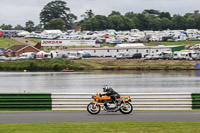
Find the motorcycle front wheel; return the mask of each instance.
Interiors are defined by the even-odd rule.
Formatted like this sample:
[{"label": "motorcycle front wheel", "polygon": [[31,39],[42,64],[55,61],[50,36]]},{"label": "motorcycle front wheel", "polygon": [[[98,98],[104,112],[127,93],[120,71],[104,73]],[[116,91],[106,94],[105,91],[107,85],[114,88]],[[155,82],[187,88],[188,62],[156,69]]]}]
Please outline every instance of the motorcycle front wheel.
[{"label": "motorcycle front wheel", "polygon": [[95,105],[95,103],[90,103],[89,105],[88,103],[87,110],[90,114],[98,114],[99,113],[101,109],[100,105]]},{"label": "motorcycle front wheel", "polygon": [[127,102],[123,105],[124,106],[120,108],[119,111],[124,114],[130,114],[132,112],[133,108],[131,104],[132,103]]}]

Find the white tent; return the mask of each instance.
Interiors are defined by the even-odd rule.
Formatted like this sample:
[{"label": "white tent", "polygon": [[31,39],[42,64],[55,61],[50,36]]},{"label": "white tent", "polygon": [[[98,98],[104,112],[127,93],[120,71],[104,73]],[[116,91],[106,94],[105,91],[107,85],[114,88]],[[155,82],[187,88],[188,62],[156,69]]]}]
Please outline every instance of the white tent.
[{"label": "white tent", "polygon": [[17,35],[21,37],[23,37],[31,34],[27,31],[21,31],[23,32],[19,32]]}]

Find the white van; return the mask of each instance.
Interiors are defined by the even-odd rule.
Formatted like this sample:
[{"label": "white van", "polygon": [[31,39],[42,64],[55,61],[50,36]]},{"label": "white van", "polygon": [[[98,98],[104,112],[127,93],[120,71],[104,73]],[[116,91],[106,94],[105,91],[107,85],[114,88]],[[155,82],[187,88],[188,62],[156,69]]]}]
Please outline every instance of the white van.
[{"label": "white van", "polygon": [[82,53],[78,52],[69,52],[67,56],[68,59],[73,60],[78,59],[82,59]]},{"label": "white van", "polygon": [[35,59],[36,55],[34,52],[25,52],[27,53],[22,53],[19,58],[20,59],[22,60]]}]

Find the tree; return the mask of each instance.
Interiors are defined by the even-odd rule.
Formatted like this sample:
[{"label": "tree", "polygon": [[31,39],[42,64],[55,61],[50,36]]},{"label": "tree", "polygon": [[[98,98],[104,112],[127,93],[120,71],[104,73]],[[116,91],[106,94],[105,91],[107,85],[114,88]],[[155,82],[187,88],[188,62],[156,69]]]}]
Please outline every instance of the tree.
[{"label": "tree", "polygon": [[108,26],[107,17],[102,15],[96,15],[95,18],[97,22],[96,27],[97,25],[97,29],[95,30],[103,30],[107,29]]},{"label": "tree", "polygon": [[172,28],[177,30],[178,29],[182,29],[182,30],[186,29],[186,20],[183,16],[179,15],[174,15],[172,19]]},{"label": "tree", "polygon": [[85,20],[83,24],[82,25],[83,29],[85,30],[89,30],[93,31],[97,29],[97,23],[98,23],[96,19],[95,18],[91,18],[86,20]]},{"label": "tree", "polygon": [[30,20],[29,21],[25,23],[25,30],[30,32],[34,31],[34,22]]},{"label": "tree", "polygon": [[39,24],[35,26],[35,30],[42,30],[42,26],[43,25]]},{"label": "tree", "polygon": [[108,16],[117,15],[121,15],[121,13],[117,11],[112,11],[112,13]]},{"label": "tree", "polygon": [[155,31],[160,30],[161,30],[161,19],[159,18],[154,18],[156,19],[152,19],[151,22],[151,30],[157,30]]},{"label": "tree", "polygon": [[19,25],[18,25],[14,27],[14,30],[23,30],[24,29],[23,26]]},{"label": "tree", "polygon": [[169,18],[167,19],[171,20],[171,16],[169,12],[161,12],[159,15],[160,18]]},{"label": "tree", "polygon": [[161,30],[164,30],[171,29],[171,21],[167,18],[163,17],[162,19],[161,17]]},{"label": "tree", "polygon": [[2,29],[3,30],[12,30],[12,25],[8,24],[10,25],[6,25],[4,24],[0,26]]},{"label": "tree", "polygon": [[139,13],[137,16],[138,21],[137,24],[137,28],[141,30],[150,30],[151,29],[150,20],[148,16],[148,14],[142,13],[143,14]]},{"label": "tree", "polygon": [[186,21],[186,25],[187,29],[192,29],[196,27],[196,24],[195,19],[193,15],[192,15],[188,17],[187,17]]},{"label": "tree", "polygon": [[64,22],[61,18],[58,18],[50,20],[50,22],[46,25],[47,29],[55,29],[64,30],[65,26],[65,20]]},{"label": "tree", "polygon": [[125,14],[125,17],[129,18],[133,18],[136,17],[136,13],[135,15],[133,12],[129,12]]},{"label": "tree", "polygon": [[43,26],[46,27],[46,25],[51,21],[49,20],[60,18],[65,21],[66,25],[64,26],[68,28],[72,26],[73,23],[77,18],[74,14],[70,13],[70,8],[67,7],[67,3],[64,1],[60,0],[56,0],[51,2],[50,2],[46,5],[45,6],[42,10],[40,14],[40,21]]},{"label": "tree", "polygon": [[118,30],[122,30],[124,27],[124,23],[123,16],[119,15],[112,15],[108,17],[108,28]]},{"label": "tree", "polygon": [[86,13],[80,16],[85,18],[83,19],[89,19],[95,16],[94,15],[94,14],[92,10],[90,10],[92,9],[88,10],[85,12]]},{"label": "tree", "polygon": [[160,14],[159,10],[150,9],[146,9],[145,11],[144,9],[144,14],[146,11],[146,13],[154,15],[159,15]]}]

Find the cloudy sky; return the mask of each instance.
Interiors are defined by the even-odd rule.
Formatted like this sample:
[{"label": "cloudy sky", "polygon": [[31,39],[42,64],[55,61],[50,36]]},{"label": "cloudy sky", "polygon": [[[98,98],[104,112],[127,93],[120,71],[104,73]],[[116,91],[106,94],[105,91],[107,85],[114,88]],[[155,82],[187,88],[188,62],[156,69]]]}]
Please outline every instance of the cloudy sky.
[{"label": "cloudy sky", "polygon": [[[86,10],[91,9],[92,9],[95,15],[99,14],[102,15],[108,15],[113,11],[118,11],[122,14],[124,15],[125,13],[133,11],[133,12],[138,13],[142,12],[145,9],[154,9],[166,12],[170,12],[172,14],[177,14],[184,15],[185,13],[192,12],[195,10],[200,10],[200,1],[198,0],[62,0],[67,2],[67,7],[69,7],[72,13],[76,15],[80,21],[81,17],[79,16],[82,15]],[[0,25],[3,24],[10,24],[14,26],[18,24],[24,26],[25,24],[28,20],[32,20],[35,24],[39,24],[39,15],[44,6],[48,3],[52,1],[53,0],[0,0],[0,5],[1,9],[0,16]]]}]

